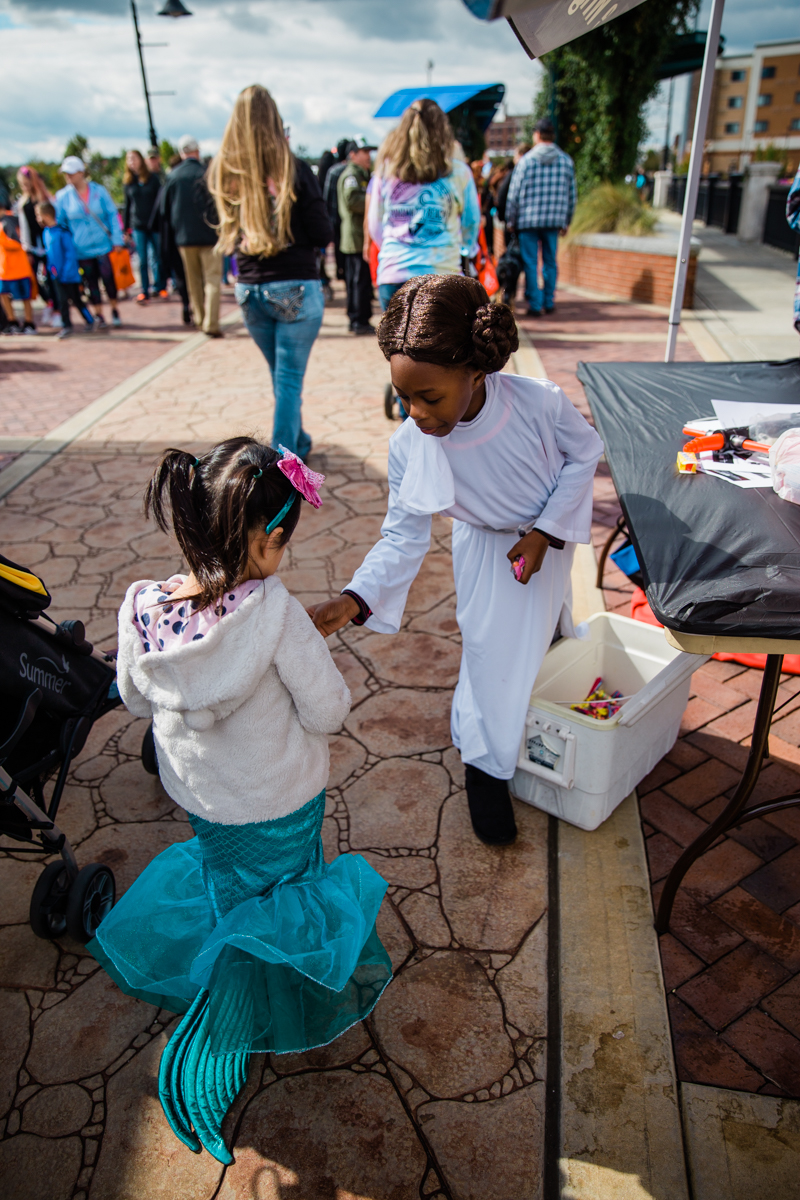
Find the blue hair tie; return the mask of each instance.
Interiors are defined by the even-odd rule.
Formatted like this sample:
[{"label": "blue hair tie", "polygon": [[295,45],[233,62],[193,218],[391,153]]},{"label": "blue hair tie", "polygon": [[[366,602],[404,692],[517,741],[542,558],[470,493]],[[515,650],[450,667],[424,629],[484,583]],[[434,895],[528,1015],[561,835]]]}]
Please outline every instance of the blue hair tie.
[{"label": "blue hair tie", "polygon": [[259,478],[263,475],[263,470],[260,468],[254,472],[253,479],[255,480]]}]

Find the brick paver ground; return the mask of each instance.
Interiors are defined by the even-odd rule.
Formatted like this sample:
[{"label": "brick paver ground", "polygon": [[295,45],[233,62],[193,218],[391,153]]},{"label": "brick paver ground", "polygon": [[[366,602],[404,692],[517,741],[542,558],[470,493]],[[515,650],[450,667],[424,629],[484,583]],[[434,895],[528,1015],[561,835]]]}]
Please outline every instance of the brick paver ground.
[{"label": "brick paver ground", "polygon": [[[181,301],[175,296],[165,301],[155,300],[143,307],[131,300],[120,301],[119,308],[124,327],[97,332],[85,331],[81,318],[73,314],[75,336],[68,340],[58,340],[54,331],[42,327],[37,337],[0,337],[0,439],[42,436],[168,350],[175,340],[192,334],[195,329],[183,326]],[[232,289],[223,289],[222,315],[233,308]],[[13,459],[7,455],[0,458],[0,469]]]},{"label": "brick paver ground", "polygon": [[[661,951],[679,1079],[778,1096],[800,1097],[800,808],[749,823],[720,841],[693,866],[679,892],[670,931],[661,937]],[[638,789],[655,905],[669,870],[681,852],[718,814],[736,784],[745,761],[763,672],[731,663],[712,660],[695,673],[679,741]],[[564,291],[554,318],[521,322],[533,338],[548,373],[588,417],[588,404],[574,373],[578,361],[662,361],[665,318],[628,305],[598,304]],[[752,804],[800,790],[800,677],[784,675],[770,741],[771,758],[762,771]],[[600,464],[595,482],[594,541],[597,555],[621,512],[607,466]],[[604,576],[606,608],[629,615],[633,586],[609,560]],[[659,340],[651,342],[586,343],[548,339],[548,333],[614,332],[620,336],[655,331]],[[678,360],[697,361],[699,356],[691,345],[679,342]]]},{"label": "brick paver ground", "polygon": [[[434,544],[410,595],[402,632],[392,639],[349,627],[330,642],[351,689],[354,706],[342,732],[331,739],[332,766],[324,831],[327,858],[349,849],[364,853],[391,885],[378,922],[397,974],[372,1017],[325,1049],[302,1055],[258,1056],[228,1126],[237,1162],[226,1171],[208,1155],[194,1156],[170,1132],[156,1100],[157,1063],[174,1017],[123,996],[78,944],[37,941],[27,924],[28,903],[40,866],[6,857],[0,864],[0,1171],[24,1185],[26,1200],[243,1200],[258,1197],[504,1200],[540,1196],[546,1023],[546,816],[518,804],[519,841],[507,850],[483,847],[471,834],[459,756],[450,744],[449,709],[459,658],[447,521],[436,519]],[[115,643],[115,612],[131,579],[164,576],[179,566],[175,545],[141,519],[141,492],[156,455],[166,444],[201,449],[234,432],[269,432],[272,402],[266,365],[243,330],[208,344],[134,396],[11,494],[0,508],[5,553],[39,571],[55,595],[54,615],[87,617],[89,635],[102,646]],[[393,428],[383,417],[382,392],[389,373],[374,340],[349,338],[341,308],[328,312],[310,362],[305,395],[306,423],[316,443],[311,465],[328,474],[323,509],[304,512],[281,573],[287,587],[305,603],[338,592],[377,535],[385,507],[387,440]],[[104,861],[113,867],[121,893],[160,849],[191,834],[187,821],[138,761],[144,724],[118,709],[97,724],[72,773],[61,815],[80,862]]]}]

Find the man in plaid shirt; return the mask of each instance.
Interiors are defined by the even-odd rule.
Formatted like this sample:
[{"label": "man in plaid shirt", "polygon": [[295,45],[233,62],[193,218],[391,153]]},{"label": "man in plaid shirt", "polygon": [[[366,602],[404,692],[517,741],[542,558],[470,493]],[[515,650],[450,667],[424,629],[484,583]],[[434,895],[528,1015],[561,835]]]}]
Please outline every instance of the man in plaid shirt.
[{"label": "man in plaid shirt", "polygon": [[[557,272],[557,244],[559,231],[565,233],[573,214],[577,197],[573,160],[554,144],[554,127],[549,119],[543,118],[535,126],[533,148],[520,160],[513,173],[506,206],[506,227],[508,232],[516,232],[524,265],[526,281],[527,315],[537,317],[553,311]],[[538,261],[540,244],[542,257],[543,295],[538,283]]]}]

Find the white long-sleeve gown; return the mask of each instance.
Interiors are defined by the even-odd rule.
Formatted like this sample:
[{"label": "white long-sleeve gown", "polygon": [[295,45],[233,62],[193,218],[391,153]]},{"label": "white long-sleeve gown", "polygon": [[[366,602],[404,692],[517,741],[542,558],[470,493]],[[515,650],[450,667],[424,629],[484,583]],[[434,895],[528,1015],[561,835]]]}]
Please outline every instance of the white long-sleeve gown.
[{"label": "white long-sleeve gown", "polygon": [[[453,561],[457,600],[457,619],[462,636],[461,668],[451,712],[452,738],[464,761],[497,778],[509,779],[513,775],[532,686],[560,619],[562,634],[573,637],[570,573],[575,543],[590,541],[593,475],[603,448],[599,437],[555,383],[507,374],[488,375],[486,403],[476,418],[459,424],[445,439],[422,434],[411,419],[403,423],[390,440],[388,475],[391,495],[380,538],[348,584],[373,610],[366,627],[382,633],[398,633],[409,589],[430,546],[432,513],[453,517]],[[524,587],[515,579],[506,555],[518,539],[517,528],[534,522],[537,528],[567,542],[563,550],[548,548],[541,570]]]}]

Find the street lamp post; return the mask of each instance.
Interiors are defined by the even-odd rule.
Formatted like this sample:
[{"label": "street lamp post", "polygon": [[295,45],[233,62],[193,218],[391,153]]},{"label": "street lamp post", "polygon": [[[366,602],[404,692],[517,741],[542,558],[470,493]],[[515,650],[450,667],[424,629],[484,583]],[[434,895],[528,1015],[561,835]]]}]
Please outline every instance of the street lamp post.
[{"label": "street lamp post", "polygon": [[[159,146],[153,120],[150,100],[151,94],[148,87],[143,54],[143,46],[139,29],[138,16],[135,0],[131,0],[131,7],[144,93],[148,120],[150,143],[153,147]],[[158,16],[176,18],[192,16],[192,13],[178,0],[166,0],[163,9],[159,11]],[[174,91],[173,92],[151,93],[157,95],[173,95]]]},{"label": "street lamp post", "polygon": [[136,5],[135,0],[131,0],[131,8],[134,26],[146,106],[148,121],[150,142],[151,146],[157,146],[158,142],[153,120],[147,81]]}]

